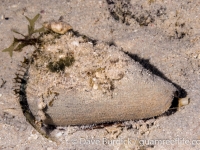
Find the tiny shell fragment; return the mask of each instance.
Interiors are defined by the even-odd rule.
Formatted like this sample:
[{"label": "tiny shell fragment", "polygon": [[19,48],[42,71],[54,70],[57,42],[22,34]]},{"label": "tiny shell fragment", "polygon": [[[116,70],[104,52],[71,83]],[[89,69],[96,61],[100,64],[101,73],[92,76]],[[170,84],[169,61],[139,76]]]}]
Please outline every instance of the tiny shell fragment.
[{"label": "tiny shell fragment", "polygon": [[181,107],[189,104],[190,99],[187,97],[183,98],[180,98],[179,101],[179,107]]},{"label": "tiny shell fragment", "polygon": [[58,21],[51,21],[49,22],[45,22],[43,25],[44,27],[55,32],[60,34],[64,34],[73,28],[68,24],[66,22]]}]

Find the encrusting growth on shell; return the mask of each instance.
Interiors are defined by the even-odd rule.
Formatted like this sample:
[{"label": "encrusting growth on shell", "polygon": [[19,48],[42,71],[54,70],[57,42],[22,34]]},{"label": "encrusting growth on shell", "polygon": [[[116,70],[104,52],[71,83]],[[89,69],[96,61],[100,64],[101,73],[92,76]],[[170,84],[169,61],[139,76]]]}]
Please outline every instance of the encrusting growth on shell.
[{"label": "encrusting growth on shell", "polygon": [[43,102],[40,102],[38,105],[38,109],[41,110],[45,108],[46,106],[47,105]]},{"label": "encrusting growth on shell", "polygon": [[36,106],[38,106],[37,119],[38,121],[43,120],[47,119],[46,118],[45,112],[42,110],[44,109],[48,106],[46,104],[43,99],[44,98],[40,98],[38,101],[38,105]]},{"label": "encrusting growth on shell", "polygon": [[46,117],[45,113],[41,110],[39,110],[37,114],[39,118],[38,120],[45,120],[46,118]]},{"label": "encrusting growth on shell", "polygon": [[66,22],[58,21],[51,21],[49,22],[44,22],[43,25],[44,27],[55,32],[60,34],[64,34],[73,28],[68,24]]}]

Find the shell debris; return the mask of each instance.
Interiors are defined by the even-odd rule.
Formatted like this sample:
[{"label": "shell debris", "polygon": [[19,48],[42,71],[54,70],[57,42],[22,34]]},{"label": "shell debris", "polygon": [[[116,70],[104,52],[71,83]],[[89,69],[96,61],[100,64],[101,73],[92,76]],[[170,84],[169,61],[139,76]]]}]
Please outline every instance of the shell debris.
[{"label": "shell debris", "polygon": [[180,98],[178,104],[178,108],[188,105],[190,102],[190,98],[186,97],[184,98]]},{"label": "shell debris", "polygon": [[44,22],[43,25],[44,27],[55,32],[60,34],[64,34],[73,28],[72,27],[72,26],[65,22],[61,21],[52,21],[48,22]]}]

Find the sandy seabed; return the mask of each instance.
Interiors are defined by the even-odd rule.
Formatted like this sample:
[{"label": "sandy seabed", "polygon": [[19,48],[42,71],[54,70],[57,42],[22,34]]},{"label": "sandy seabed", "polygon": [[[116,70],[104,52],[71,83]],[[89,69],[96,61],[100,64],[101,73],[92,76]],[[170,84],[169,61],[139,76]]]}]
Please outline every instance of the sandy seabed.
[{"label": "sandy seabed", "polygon": [[16,29],[22,33],[27,33],[27,21],[24,16],[34,17],[38,13],[42,14],[37,26],[40,26],[44,21],[57,20],[62,16],[64,21],[69,23],[75,31],[94,39],[108,43],[112,43],[119,47],[124,51],[132,54],[134,59],[142,64],[148,69],[150,63],[155,68],[154,73],[159,76],[170,81],[185,90],[190,101],[189,105],[183,107],[173,114],[145,120],[127,121],[103,127],[97,127],[91,130],[91,127],[82,126],[56,127],[51,134],[55,136],[60,142],[59,144],[51,141],[45,138],[41,135],[27,122],[21,111],[21,109],[12,90],[13,85],[13,79],[20,63],[24,56],[27,56],[29,52],[25,50],[20,53],[15,52],[12,58],[6,53],[1,53],[0,58],[0,122],[0,149],[14,149],[18,150],[39,149],[53,150],[80,149],[84,150],[95,149],[116,149],[120,150],[127,149],[161,149],[172,150],[187,149],[196,150],[200,148],[200,108],[200,96],[199,92],[200,82],[200,40],[200,9],[199,11],[200,2],[191,0],[177,1],[179,0],[143,0],[139,1],[127,0],[81,0],[41,1],[37,0],[33,1],[26,0],[6,1],[2,0],[0,3],[0,49],[4,49],[10,45],[13,39],[13,33],[11,29]]}]

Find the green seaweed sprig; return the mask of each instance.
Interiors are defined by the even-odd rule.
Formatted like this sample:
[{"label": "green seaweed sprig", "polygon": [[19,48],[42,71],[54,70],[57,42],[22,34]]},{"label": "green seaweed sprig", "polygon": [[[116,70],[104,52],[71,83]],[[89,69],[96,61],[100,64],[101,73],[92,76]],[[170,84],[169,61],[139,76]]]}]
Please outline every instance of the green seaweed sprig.
[{"label": "green seaweed sprig", "polygon": [[40,29],[35,29],[35,23],[39,17],[40,15],[41,14],[37,14],[33,19],[31,19],[26,16],[25,16],[29,23],[28,28],[28,35],[25,35],[15,30],[11,30],[15,33],[22,35],[24,37],[23,39],[19,39],[15,37],[14,38],[12,44],[7,48],[2,51],[4,52],[8,52],[12,58],[13,55],[13,51],[16,51],[21,52],[24,47],[30,45],[36,45],[37,43],[41,43],[40,39],[38,38],[40,37],[35,38],[33,35],[36,33],[41,33],[45,31],[44,27],[38,28]]}]

